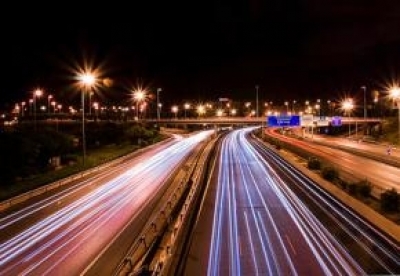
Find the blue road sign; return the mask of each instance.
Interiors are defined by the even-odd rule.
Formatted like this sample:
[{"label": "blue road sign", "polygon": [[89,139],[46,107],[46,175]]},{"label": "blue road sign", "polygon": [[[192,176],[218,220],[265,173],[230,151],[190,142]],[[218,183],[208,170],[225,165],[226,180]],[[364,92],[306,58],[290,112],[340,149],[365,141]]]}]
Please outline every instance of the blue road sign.
[{"label": "blue road sign", "polygon": [[267,117],[268,121],[267,120],[267,125],[271,127],[285,127],[296,126],[300,126],[300,116],[296,115],[288,116],[290,115],[286,115],[282,116],[269,116]]},{"label": "blue road sign", "polygon": [[335,116],[333,117],[332,117],[331,121],[331,125],[334,126],[341,126],[342,124],[342,118],[339,116]]}]

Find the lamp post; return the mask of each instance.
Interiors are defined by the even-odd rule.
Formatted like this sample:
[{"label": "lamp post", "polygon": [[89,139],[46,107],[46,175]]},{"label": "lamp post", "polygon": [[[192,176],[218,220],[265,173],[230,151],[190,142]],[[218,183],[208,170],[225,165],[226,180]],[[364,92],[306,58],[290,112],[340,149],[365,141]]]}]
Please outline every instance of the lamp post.
[{"label": "lamp post", "polygon": [[24,100],[23,102],[21,102],[22,109],[21,110],[21,116],[24,117],[24,111],[26,103]]},{"label": "lamp post", "polygon": [[296,100],[293,100],[292,103],[292,114],[296,114],[296,110],[295,107],[296,104]]},{"label": "lamp post", "polygon": [[[367,112],[366,101],[366,86],[361,86],[361,89],[363,89],[363,105],[364,113],[363,111],[364,119],[364,128],[366,125]],[[368,128],[367,130],[367,136],[368,134]],[[365,135],[365,130],[364,133]]]},{"label": "lamp post", "polygon": [[347,99],[342,102],[342,108],[348,116],[349,122],[348,121],[349,129],[349,135],[348,133],[349,139],[351,134],[350,117],[350,113],[351,111],[354,107],[353,102],[351,98]]},{"label": "lamp post", "polygon": [[50,103],[53,96],[52,95],[48,95],[47,100],[47,112],[49,116],[50,114]]},{"label": "lamp post", "polygon": [[161,108],[159,100],[159,95],[162,90],[161,88],[157,88],[157,120],[160,120],[160,106]]},{"label": "lamp post", "polygon": [[86,152],[86,147],[85,126],[85,94],[86,90],[88,90],[90,94],[90,88],[94,85],[95,81],[95,76],[90,73],[85,73],[81,75],[80,74],[79,79],[83,86],[81,90],[81,94],[82,122],[82,146],[83,156],[82,160],[83,166],[85,166]]},{"label": "lamp post", "polygon": [[42,90],[38,89],[37,88],[34,92],[33,98],[34,110],[34,128],[35,132],[37,128],[36,116],[38,115],[36,115],[37,111],[36,105],[37,99],[35,98],[40,98],[42,96],[43,92]]},{"label": "lamp post", "polygon": [[139,102],[140,102],[144,99],[145,95],[145,92],[141,90],[137,90],[136,92],[135,90],[133,97],[134,95],[134,99],[136,102],[136,117],[138,121],[139,119]]},{"label": "lamp post", "polygon": [[189,103],[185,103],[184,106],[184,117],[186,120],[186,115],[187,111],[190,107],[190,104]]},{"label": "lamp post", "polygon": [[200,117],[205,113],[205,109],[204,105],[201,104],[197,106],[197,112],[199,117]]},{"label": "lamp post", "polygon": [[400,88],[398,87],[394,87],[390,89],[390,96],[396,103],[396,104],[398,111],[398,142],[400,146]]},{"label": "lamp post", "polygon": [[177,119],[178,108],[179,107],[175,105],[173,106],[172,106],[171,110],[174,114],[175,119]]},{"label": "lamp post", "polygon": [[99,104],[98,102],[94,102],[93,105],[95,112],[95,119],[97,122],[98,118],[98,114]]},{"label": "lamp post", "polygon": [[53,108],[53,114],[55,114],[56,110],[56,103],[57,102],[53,101],[52,100],[51,105]]},{"label": "lamp post", "polygon": [[32,116],[33,112],[33,107],[34,99],[32,98],[28,100],[29,104],[29,115]]},{"label": "lamp post", "polygon": [[361,86],[361,89],[363,89],[363,105],[364,111],[363,116],[364,114],[364,120],[366,119],[367,115],[366,100],[366,86]]},{"label": "lamp post", "polygon": [[94,93],[91,91],[89,93],[89,116],[91,116],[92,106],[92,97]]}]

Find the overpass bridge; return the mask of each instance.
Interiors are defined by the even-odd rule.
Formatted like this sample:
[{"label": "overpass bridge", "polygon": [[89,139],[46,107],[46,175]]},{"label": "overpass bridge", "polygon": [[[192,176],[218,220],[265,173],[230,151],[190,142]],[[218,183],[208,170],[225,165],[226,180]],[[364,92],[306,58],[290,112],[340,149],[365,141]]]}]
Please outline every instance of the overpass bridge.
[{"label": "overpass bridge", "polygon": [[[151,123],[161,125],[208,125],[224,126],[249,125],[262,125],[268,127],[268,121],[267,117],[200,117],[198,118],[175,118],[153,119],[141,119],[138,121],[145,123]],[[347,117],[341,117],[341,124],[344,125],[366,124],[371,125],[381,124],[383,120],[379,118]],[[327,126],[331,123],[332,119],[331,117],[323,117],[323,121],[318,117],[314,117],[312,124],[316,127],[320,127]],[[300,126],[308,126],[303,124]]]}]

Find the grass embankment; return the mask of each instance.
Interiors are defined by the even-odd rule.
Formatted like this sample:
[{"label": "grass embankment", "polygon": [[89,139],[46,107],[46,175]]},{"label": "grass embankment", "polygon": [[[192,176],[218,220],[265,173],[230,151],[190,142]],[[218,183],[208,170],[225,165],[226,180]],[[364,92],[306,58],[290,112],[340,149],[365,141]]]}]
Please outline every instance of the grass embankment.
[{"label": "grass embankment", "polygon": [[[88,169],[92,168],[110,161],[133,152],[142,147],[136,145],[127,144],[123,145],[109,145],[96,149],[88,150],[85,160],[85,165],[82,164],[83,159],[79,156],[75,162],[69,165],[65,165],[54,170],[17,181],[13,184],[0,189],[0,201],[16,196],[34,189],[67,177]],[[166,137],[160,137],[153,142],[160,141]]]},{"label": "grass embankment", "polygon": [[389,118],[385,118],[382,124],[382,134],[378,137],[376,137],[376,141],[378,142],[400,146],[400,139],[399,135],[400,135],[399,131],[400,131],[399,127],[399,122],[397,117],[387,117]]}]

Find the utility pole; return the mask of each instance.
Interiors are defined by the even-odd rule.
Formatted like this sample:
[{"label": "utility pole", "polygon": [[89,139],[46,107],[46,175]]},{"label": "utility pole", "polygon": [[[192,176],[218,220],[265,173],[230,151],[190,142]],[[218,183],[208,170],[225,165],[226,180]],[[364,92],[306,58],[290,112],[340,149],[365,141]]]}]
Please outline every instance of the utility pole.
[{"label": "utility pole", "polygon": [[[367,116],[366,99],[366,86],[361,86],[361,90],[362,88],[364,92],[363,95],[363,100],[364,114],[364,128],[365,128],[365,126],[367,126],[366,120]],[[364,130],[364,134],[366,133],[368,136],[368,128],[365,129]]]},{"label": "utility pole", "polygon": [[159,122],[160,118],[160,107],[159,98],[159,94],[162,90],[161,88],[157,88],[157,119]]}]

